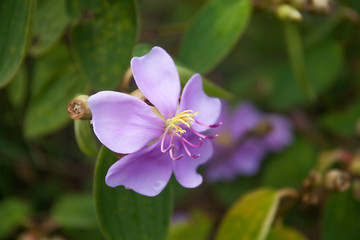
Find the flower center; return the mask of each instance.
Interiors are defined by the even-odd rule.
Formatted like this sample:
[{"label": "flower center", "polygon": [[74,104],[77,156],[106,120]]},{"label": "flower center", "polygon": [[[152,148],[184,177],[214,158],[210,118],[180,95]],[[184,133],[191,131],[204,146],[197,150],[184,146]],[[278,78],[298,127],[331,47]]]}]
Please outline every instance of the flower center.
[{"label": "flower center", "polygon": [[[223,123],[219,123],[211,125],[207,125],[200,122],[195,119],[200,113],[190,110],[186,110],[182,112],[171,118],[166,120],[165,125],[165,130],[161,140],[161,151],[164,153],[169,152],[170,156],[173,160],[177,160],[186,155],[181,153],[178,157],[174,156],[174,147],[175,149],[174,138],[175,136],[179,137],[182,146],[188,156],[194,159],[198,158],[201,154],[194,155],[190,153],[189,147],[196,148],[200,147],[203,143],[203,139],[210,139],[214,138],[218,136],[217,134],[210,136],[206,136],[198,132],[191,127],[195,123],[208,128],[214,128],[219,126]],[[186,133],[185,126],[195,135],[199,138],[200,143],[196,144],[192,143],[183,136],[184,133]],[[165,148],[165,144],[168,134],[170,138],[169,143],[167,148]]]},{"label": "flower center", "polygon": [[187,110],[178,114],[174,117],[170,119],[167,119],[165,127],[165,129],[169,130],[171,129],[175,130],[174,133],[179,133],[181,134],[186,132],[186,130],[185,130],[179,126],[179,124],[183,124],[189,128],[191,127],[189,126],[193,124],[196,122],[194,118],[194,117],[198,116],[198,112],[195,112],[191,110]]}]

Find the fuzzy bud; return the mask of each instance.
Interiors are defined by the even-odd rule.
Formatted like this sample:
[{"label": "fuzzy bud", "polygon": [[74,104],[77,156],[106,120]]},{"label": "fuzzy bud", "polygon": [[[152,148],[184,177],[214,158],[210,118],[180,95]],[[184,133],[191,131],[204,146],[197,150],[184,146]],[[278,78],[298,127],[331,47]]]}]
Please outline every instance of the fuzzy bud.
[{"label": "fuzzy bud", "polygon": [[350,187],[350,175],[346,172],[339,170],[334,169],[327,172],[324,179],[324,187],[328,189],[329,190],[342,192],[346,190]]},{"label": "fuzzy bud", "polygon": [[331,7],[330,2],[330,0],[312,0],[313,5],[316,10],[320,12],[328,13],[329,12]]},{"label": "fuzzy bud", "polygon": [[76,119],[89,120],[92,118],[92,114],[87,100],[88,100],[89,96],[87,95],[80,95],[70,101],[67,106],[67,111],[70,117],[75,120]]},{"label": "fuzzy bud", "polygon": [[295,8],[287,4],[282,4],[284,5],[280,5],[276,10],[276,13],[279,18],[283,20],[288,20],[298,22],[302,21],[303,18],[302,17],[301,13]]}]

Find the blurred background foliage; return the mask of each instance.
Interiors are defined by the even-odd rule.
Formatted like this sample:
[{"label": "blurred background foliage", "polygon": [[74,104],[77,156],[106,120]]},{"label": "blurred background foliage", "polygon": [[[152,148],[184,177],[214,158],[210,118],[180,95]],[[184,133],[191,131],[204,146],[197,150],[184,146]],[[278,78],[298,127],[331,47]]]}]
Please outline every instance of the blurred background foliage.
[{"label": "blurred background foliage", "polygon": [[[205,239],[360,239],[358,215],[360,211],[360,157],[359,153],[360,115],[360,3],[356,0],[291,0],[186,0],[172,1],[150,0],[1,0],[0,5],[0,108],[0,239]],[[285,151],[268,156],[260,171],[252,177],[239,176],[233,181],[210,184],[205,182],[197,189],[184,189],[175,181],[158,197],[152,199],[140,196],[122,188],[110,192],[103,182],[106,166],[116,160],[111,152],[103,148],[95,160],[100,145],[94,138],[90,124],[86,121],[72,121],[66,111],[67,103],[78,94],[90,94],[101,90],[134,90],[134,84],[125,89],[122,79],[126,79],[131,57],[143,55],[154,45],[163,47],[174,57],[183,85],[195,71],[204,76],[204,87],[208,94],[225,98],[234,105],[248,99],[267,112],[277,112],[287,115],[295,126],[295,140]],[[327,191],[321,188],[326,170],[337,168],[349,174],[351,187],[344,192]],[[292,191],[283,192],[282,188],[293,188],[309,198],[286,202],[293,198]],[[175,213],[168,233],[171,211]],[[309,189],[306,180],[312,184]],[[95,163],[95,180],[93,184]]]}]

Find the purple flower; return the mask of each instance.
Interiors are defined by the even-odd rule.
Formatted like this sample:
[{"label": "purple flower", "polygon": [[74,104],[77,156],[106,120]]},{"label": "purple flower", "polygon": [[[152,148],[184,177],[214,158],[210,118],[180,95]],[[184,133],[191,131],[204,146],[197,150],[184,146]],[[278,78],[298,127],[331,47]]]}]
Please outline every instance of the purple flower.
[{"label": "purple flower", "polygon": [[220,137],[216,139],[214,146],[215,150],[215,154],[208,163],[206,167],[206,175],[208,180],[212,182],[223,180],[227,181],[235,179],[238,175],[249,176],[256,174],[260,167],[263,160],[268,152],[278,152],[282,150],[291,143],[293,138],[291,122],[286,117],[276,114],[263,114],[258,110],[249,102],[244,102],[232,113],[225,102],[223,102],[222,111],[219,118],[224,124],[221,128],[221,132]]},{"label": "purple flower", "polygon": [[206,136],[201,133],[205,130],[219,126],[221,124],[214,124],[220,115],[221,104],[219,99],[209,97],[203,92],[201,76],[195,73],[184,87],[179,103],[180,91],[180,80],[175,64],[166,51],[159,47],[154,47],[148,54],[142,57],[134,57],[131,61],[131,66],[136,83],[139,89],[147,99],[150,105],[137,98],[124,93],[108,91],[99,92],[91,96],[88,101],[93,115],[92,121],[95,134],[102,143],[111,150],[117,153],[128,154],[111,166],[106,177],[106,184],[112,187],[122,185],[139,193],[148,196],[155,196],[161,192],[174,172],[176,178],[181,185],[188,188],[194,188],[201,184],[203,177],[196,172],[197,167],[209,159],[213,151],[211,143],[203,140],[216,137],[218,135]]}]

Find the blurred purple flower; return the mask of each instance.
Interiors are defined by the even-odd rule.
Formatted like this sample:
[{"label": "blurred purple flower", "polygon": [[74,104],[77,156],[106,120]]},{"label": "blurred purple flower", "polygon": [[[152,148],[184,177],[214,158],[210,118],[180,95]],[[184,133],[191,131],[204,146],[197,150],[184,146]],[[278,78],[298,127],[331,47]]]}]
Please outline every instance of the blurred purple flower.
[{"label": "blurred purple flower", "polygon": [[206,176],[209,181],[214,182],[222,180],[227,181],[235,179],[238,175],[249,176],[256,174],[261,166],[262,161],[268,152],[278,152],[282,150],[291,143],[293,138],[291,122],[285,117],[277,114],[263,114],[258,110],[249,102],[244,102],[236,109],[234,113],[231,113],[226,103],[223,101],[221,114],[219,118],[224,124],[221,128],[221,133],[214,143],[214,151],[215,153],[206,166]]},{"label": "blurred purple flower", "polygon": [[111,166],[106,177],[106,184],[112,187],[122,185],[139,193],[148,196],[154,196],[159,194],[167,184],[173,171],[178,182],[183,186],[189,188],[197,187],[202,181],[202,176],[196,172],[197,167],[209,159],[213,151],[211,142],[202,140],[216,137],[218,135],[206,136],[201,133],[209,128],[214,128],[221,124],[212,124],[219,118],[221,103],[219,99],[208,97],[203,91],[201,78],[200,74],[194,74],[187,83],[183,90],[180,103],[180,80],[175,64],[166,51],[159,47],[154,47],[148,54],[142,57],[134,57],[131,61],[131,66],[136,83],[139,89],[151,104],[149,105],[137,98],[124,93],[109,91],[101,91],[89,97],[89,103],[93,117],[92,121],[95,134],[102,143],[111,150],[117,153],[128,154]]}]

